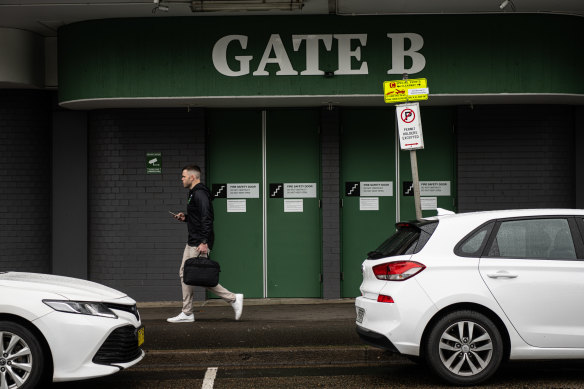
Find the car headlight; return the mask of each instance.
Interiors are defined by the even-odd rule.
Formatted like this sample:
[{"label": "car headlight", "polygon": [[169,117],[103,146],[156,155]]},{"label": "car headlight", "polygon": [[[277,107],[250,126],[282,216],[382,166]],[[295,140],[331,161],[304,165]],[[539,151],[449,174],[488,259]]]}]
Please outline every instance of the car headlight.
[{"label": "car headlight", "polygon": [[56,311],[62,312],[97,316],[117,319],[118,317],[113,311],[101,303],[91,302],[86,302],[63,300],[43,300],[44,303]]}]

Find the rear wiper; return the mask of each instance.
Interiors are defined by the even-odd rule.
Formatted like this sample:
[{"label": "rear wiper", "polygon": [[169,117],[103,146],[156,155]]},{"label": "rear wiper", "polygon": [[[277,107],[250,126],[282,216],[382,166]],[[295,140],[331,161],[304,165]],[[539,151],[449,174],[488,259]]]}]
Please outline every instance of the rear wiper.
[{"label": "rear wiper", "polygon": [[378,259],[383,257],[386,255],[383,253],[375,250],[368,253],[367,252],[368,259]]}]

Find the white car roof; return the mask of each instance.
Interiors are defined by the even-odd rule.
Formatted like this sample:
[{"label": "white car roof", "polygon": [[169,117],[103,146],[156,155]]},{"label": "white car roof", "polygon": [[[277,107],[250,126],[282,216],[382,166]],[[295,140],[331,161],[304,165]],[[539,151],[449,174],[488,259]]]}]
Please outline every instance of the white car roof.
[{"label": "white car roof", "polygon": [[486,211],[482,212],[473,212],[433,217],[422,219],[428,221],[439,221],[439,225],[433,236],[424,248],[419,254],[423,254],[425,249],[441,253],[450,253],[456,244],[476,228],[485,223],[491,220],[509,218],[539,216],[580,216],[584,217],[584,210],[578,209],[518,209],[516,210]]},{"label": "white car roof", "polygon": [[448,215],[444,215],[427,218],[423,220],[443,220],[447,219],[458,220],[463,223],[470,220],[486,222],[486,221],[496,219],[520,217],[541,216],[584,216],[584,209],[551,209],[523,209],[503,210],[472,212]]}]

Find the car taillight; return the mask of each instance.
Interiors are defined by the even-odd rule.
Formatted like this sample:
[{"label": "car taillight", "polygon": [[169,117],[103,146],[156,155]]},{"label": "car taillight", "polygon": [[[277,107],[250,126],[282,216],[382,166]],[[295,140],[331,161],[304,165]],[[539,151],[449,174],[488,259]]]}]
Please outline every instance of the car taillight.
[{"label": "car taillight", "polygon": [[412,277],[424,270],[425,266],[420,263],[412,261],[395,261],[374,266],[372,269],[377,279],[389,281],[402,281]]}]

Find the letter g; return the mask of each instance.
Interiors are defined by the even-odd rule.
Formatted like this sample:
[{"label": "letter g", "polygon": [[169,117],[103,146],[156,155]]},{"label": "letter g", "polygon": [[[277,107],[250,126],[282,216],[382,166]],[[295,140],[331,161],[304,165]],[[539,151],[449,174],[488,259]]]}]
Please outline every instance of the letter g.
[{"label": "letter g", "polygon": [[240,63],[240,69],[237,71],[232,70],[227,63],[227,48],[230,43],[235,40],[239,41],[241,48],[246,50],[248,39],[248,37],[243,35],[228,35],[218,40],[213,48],[212,55],[212,59],[215,69],[222,74],[226,76],[233,77],[245,75],[249,74],[250,68],[249,64],[253,56],[237,56],[233,57]]}]

